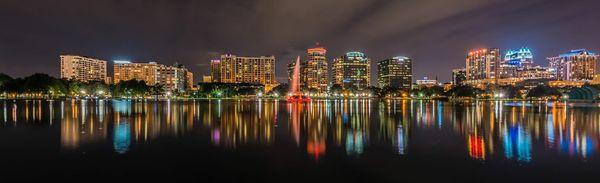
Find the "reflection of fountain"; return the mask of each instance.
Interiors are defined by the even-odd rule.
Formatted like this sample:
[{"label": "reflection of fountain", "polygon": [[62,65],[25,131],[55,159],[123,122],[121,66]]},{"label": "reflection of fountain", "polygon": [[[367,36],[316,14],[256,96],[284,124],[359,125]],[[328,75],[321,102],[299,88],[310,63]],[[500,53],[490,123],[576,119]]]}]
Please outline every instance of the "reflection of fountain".
[{"label": "reflection of fountain", "polygon": [[301,91],[300,90],[300,57],[298,56],[295,64],[294,67],[292,78],[292,82],[290,86],[290,91],[289,95],[287,99],[288,102],[307,102],[311,100],[308,96],[303,95]]}]

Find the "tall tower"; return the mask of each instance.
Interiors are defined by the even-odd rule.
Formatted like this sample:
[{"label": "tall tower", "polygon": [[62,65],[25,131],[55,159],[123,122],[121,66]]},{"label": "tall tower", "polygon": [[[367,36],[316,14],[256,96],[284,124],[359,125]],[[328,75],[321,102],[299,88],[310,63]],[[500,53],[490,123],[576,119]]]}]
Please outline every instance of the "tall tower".
[{"label": "tall tower", "polygon": [[370,63],[370,59],[366,57],[364,53],[358,52],[349,52],[344,55],[335,59],[333,63],[333,72],[334,84],[338,84],[345,88],[354,88],[360,90],[366,89],[370,84],[370,76],[371,70]]},{"label": "tall tower", "polygon": [[497,79],[498,67],[500,60],[500,53],[499,49],[492,48],[490,49],[481,49],[469,52],[466,59],[466,72],[467,80],[477,82],[485,82],[485,80],[492,81],[497,84]]},{"label": "tall tower", "polygon": [[318,44],[313,48],[309,48],[307,51],[308,60],[306,62],[305,72],[306,82],[306,86],[310,89],[315,89],[319,91],[323,91],[327,90],[329,81],[328,64],[326,58],[326,49]]},{"label": "tall tower", "polygon": [[407,57],[400,56],[392,58],[383,60],[378,63],[378,82],[380,87],[392,87],[399,88],[405,91],[409,91],[412,87],[412,60]]},{"label": "tall tower", "polygon": [[221,82],[221,61],[217,59],[213,59],[215,60],[211,60],[210,67],[211,76],[212,80],[211,82]]}]

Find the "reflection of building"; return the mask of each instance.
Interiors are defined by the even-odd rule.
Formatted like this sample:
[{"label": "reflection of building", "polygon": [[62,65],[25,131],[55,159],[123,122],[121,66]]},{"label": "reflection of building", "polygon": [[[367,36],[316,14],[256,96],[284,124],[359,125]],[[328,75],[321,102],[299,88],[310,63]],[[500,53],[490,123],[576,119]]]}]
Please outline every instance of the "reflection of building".
[{"label": "reflection of building", "polygon": [[383,60],[378,63],[378,79],[379,87],[383,88],[384,87],[394,87],[399,88],[406,91],[410,90],[412,86],[412,59],[405,57],[394,57],[394,58]]},{"label": "reflection of building", "polygon": [[556,79],[560,80],[571,81],[587,81],[592,80],[596,72],[596,65],[599,56],[596,54],[588,51],[584,49],[574,50],[556,57],[547,58],[550,62],[550,67],[555,70]]},{"label": "reflection of building", "polygon": [[466,74],[467,80],[473,83],[486,82],[495,82],[496,76],[498,72],[498,66],[500,59],[500,53],[499,49],[491,48],[493,49],[482,49],[474,51],[469,52],[466,59]]},{"label": "reflection of building", "polygon": [[[98,105],[93,105],[89,106],[88,102],[84,101],[76,102],[72,101],[70,102],[64,102],[61,112],[61,122],[60,126],[61,130],[60,133],[61,147],[67,149],[77,149],[82,145],[89,143],[103,141],[107,135],[107,125],[108,117],[106,114],[105,102],[99,101]],[[41,106],[39,106],[38,111],[41,111]],[[35,106],[33,108],[35,111]],[[97,115],[90,115],[95,114]]]},{"label": "reflection of building", "polygon": [[352,87],[361,90],[367,88],[370,84],[370,74],[371,72],[370,59],[365,56],[364,53],[358,52],[349,52],[339,58],[335,58],[333,62],[333,68],[332,66],[334,83],[346,88]]},{"label": "reflection of building", "polygon": [[[528,162],[531,160],[531,135],[526,131],[525,131],[524,127],[520,124],[517,126],[509,126],[511,127],[506,126],[501,129],[502,140],[504,147],[504,154],[507,159],[511,159],[515,158],[519,161]],[[506,123],[503,124],[506,125]]]},{"label": "reflection of building", "polygon": [[157,70],[159,65],[155,62],[143,63],[133,63],[129,61],[114,61],[114,85],[122,81],[134,80],[143,81],[147,84],[152,86],[156,84],[157,80]]},{"label": "reflection of building", "polygon": [[463,85],[465,80],[466,80],[466,69],[454,69],[452,72],[452,84],[455,85]]},{"label": "reflection of building", "polygon": [[233,55],[226,55],[221,55],[221,58],[219,66],[220,68],[220,78],[221,82],[228,83],[243,83],[260,84],[265,85],[265,90],[269,90],[276,86],[275,75],[275,56],[245,57]]},{"label": "reflection of building", "polygon": [[306,62],[305,67],[300,69],[305,70],[304,74],[306,78],[306,86],[310,89],[316,89],[320,91],[328,90],[327,89],[329,83],[329,79],[328,64],[326,58],[326,50],[324,47],[320,47],[317,43],[317,46],[313,48],[307,49],[308,59]]},{"label": "reflection of building", "polygon": [[478,159],[485,160],[486,153],[485,148],[485,141],[483,137],[476,135],[469,135],[468,138],[467,142],[469,154],[472,158]]},{"label": "reflection of building", "polygon": [[107,62],[103,60],[95,59],[81,56],[71,55],[60,55],[60,77],[66,79],[75,80],[84,82],[95,81],[107,82]]},{"label": "reflection of building", "polygon": [[114,126],[114,130],[113,143],[114,149],[117,153],[122,154],[128,152],[131,144],[131,126],[129,122],[125,122],[121,121],[122,122],[117,122]]}]

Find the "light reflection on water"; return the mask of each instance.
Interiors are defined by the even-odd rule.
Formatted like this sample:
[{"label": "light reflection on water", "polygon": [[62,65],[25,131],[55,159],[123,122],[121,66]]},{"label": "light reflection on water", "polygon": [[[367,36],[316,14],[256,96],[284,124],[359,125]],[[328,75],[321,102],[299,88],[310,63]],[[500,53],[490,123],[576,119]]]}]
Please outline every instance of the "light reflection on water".
[{"label": "light reflection on water", "polygon": [[[174,101],[146,102],[122,100],[104,101],[81,100],[53,101],[23,100],[15,101],[2,100],[1,104],[2,114],[2,128],[29,128],[33,126],[60,127],[60,148],[66,151],[76,151],[87,144],[110,143],[115,153],[128,154],[136,144],[149,144],[161,138],[205,138],[216,147],[231,151],[241,147],[268,147],[290,145],[319,162],[331,150],[343,151],[349,157],[359,157],[370,150],[379,150],[381,146],[389,147],[390,157],[411,155],[415,146],[432,142],[447,143],[443,138],[459,137],[464,145],[459,149],[436,148],[441,151],[459,152],[475,160],[512,160],[523,163],[528,163],[536,159],[536,154],[556,154],[574,159],[587,160],[594,157],[598,149],[600,126],[600,110],[594,107],[571,107],[567,104],[546,105],[541,103],[520,104],[500,102],[461,102],[453,103],[437,101],[384,101],[364,100],[318,101],[302,104],[273,101],[218,100],[206,101]],[[413,139],[417,133],[427,138]]]}]

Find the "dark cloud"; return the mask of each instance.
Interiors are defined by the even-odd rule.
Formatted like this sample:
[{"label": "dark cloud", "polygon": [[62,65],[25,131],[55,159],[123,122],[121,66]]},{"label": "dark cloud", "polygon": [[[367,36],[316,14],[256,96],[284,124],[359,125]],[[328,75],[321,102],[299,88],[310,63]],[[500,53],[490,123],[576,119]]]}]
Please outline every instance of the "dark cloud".
[{"label": "dark cloud", "polygon": [[297,55],[304,55],[304,50],[318,41],[328,47],[330,59],[352,50],[363,51],[375,61],[398,55],[406,55],[415,59],[415,76],[437,76],[441,79],[449,79],[450,69],[464,66],[464,55],[467,50],[480,47],[497,47],[504,49],[528,46],[536,51],[536,62],[546,65],[544,58],[575,48],[599,49],[600,38],[598,34],[600,13],[596,9],[600,1],[592,0],[565,1],[561,0],[451,0],[336,0],[243,0],[199,1],[184,0],[172,1],[116,0],[60,0],[50,1],[28,0],[0,0],[0,71],[21,77],[38,71],[58,75],[58,55],[62,53],[83,54],[108,60],[125,59],[141,61],[157,61],[168,64],[175,62],[184,63],[196,73],[197,78],[209,72],[206,66],[210,58],[220,53],[231,53],[243,55],[274,55],[278,58],[277,74],[280,81],[285,81],[285,66]]}]

